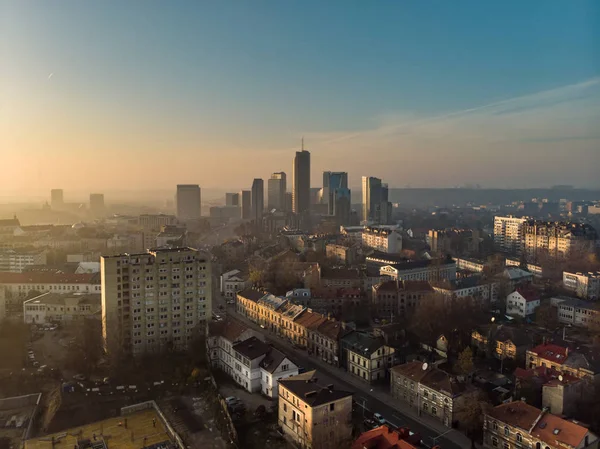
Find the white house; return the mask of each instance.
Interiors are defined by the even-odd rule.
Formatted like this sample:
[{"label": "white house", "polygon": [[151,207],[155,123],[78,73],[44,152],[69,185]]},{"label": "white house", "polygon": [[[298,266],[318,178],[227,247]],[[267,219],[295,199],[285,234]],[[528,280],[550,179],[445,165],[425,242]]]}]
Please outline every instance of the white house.
[{"label": "white house", "polygon": [[234,362],[233,379],[242,387],[251,393],[262,391],[261,380],[261,371],[260,364],[264,358],[268,355],[272,348],[267,344],[263,342],[256,337],[252,337],[236,344],[232,347],[234,358]]},{"label": "white house", "polygon": [[506,301],[506,311],[508,315],[526,317],[534,314],[536,309],[540,306],[540,298],[538,293],[534,289],[517,288],[517,290],[507,296]]},{"label": "white house", "polygon": [[208,332],[207,343],[207,352],[212,366],[218,368],[228,375],[233,377],[235,365],[235,357],[232,349],[234,345],[251,337],[257,335],[254,331],[246,326],[240,321],[228,317],[223,321],[211,321],[207,328]]},{"label": "white house", "polygon": [[260,363],[261,377],[261,392],[265,395],[271,398],[276,398],[278,395],[278,381],[283,378],[285,378],[299,374],[299,368],[287,358],[285,354],[272,347],[269,353]]},{"label": "white house", "polygon": [[237,269],[235,269],[222,274],[220,281],[221,292],[225,297],[227,299],[235,299],[237,292],[241,291],[251,286],[251,283],[248,274],[241,271]]}]

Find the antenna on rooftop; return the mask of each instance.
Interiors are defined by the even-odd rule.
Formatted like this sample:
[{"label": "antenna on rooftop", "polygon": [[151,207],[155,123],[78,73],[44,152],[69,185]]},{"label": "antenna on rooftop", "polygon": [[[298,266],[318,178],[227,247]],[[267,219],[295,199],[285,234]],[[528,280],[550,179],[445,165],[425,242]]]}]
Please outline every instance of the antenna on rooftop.
[{"label": "antenna on rooftop", "polygon": [[302,135],[301,144],[301,150],[304,151],[304,138]]},{"label": "antenna on rooftop", "polygon": [[422,370],[425,371],[426,371],[428,367],[428,363],[426,362],[424,362],[422,366]]},{"label": "antenna on rooftop", "polygon": [[558,379],[561,383],[562,382],[564,378],[562,377],[564,376],[560,375],[559,374]]}]

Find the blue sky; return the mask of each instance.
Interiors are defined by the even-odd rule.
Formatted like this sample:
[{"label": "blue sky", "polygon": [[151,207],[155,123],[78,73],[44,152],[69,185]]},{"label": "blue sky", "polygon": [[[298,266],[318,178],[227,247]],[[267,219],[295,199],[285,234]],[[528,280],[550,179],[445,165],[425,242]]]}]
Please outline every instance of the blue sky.
[{"label": "blue sky", "polygon": [[[0,144],[12,154],[11,162],[24,168],[0,187],[14,187],[22,176],[35,176],[41,189],[63,183],[66,189],[84,183],[102,189],[108,181],[127,174],[140,189],[148,187],[147,172],[164,170],[164,188],[179,182],[194,182],[213,188],[224,182],[219,172],[227,165],[230,187],[247,187],[253,178],[281,170],[290,171],[294,149],[305,134],[307,148],[313,152],[313,185],[323,170],[348,170],[354,186],[362,175],[382,176],[393,186],[450,186],[473,182],[496,187],[552,185],[560,182],[599,187],[598,177],[589,164],[600,166],[600,146],[593,122],[598,120],[600,92],[595,81],[600,75],[600,3],[596,1],[373,1],[91,1],[0,1],[0,54],[4,63],[0,69],[0,132],[5,136]],[[490,168],[501,153],[515,159],[502,166],[511,179]],[[534,161],[547,155],[534,174],[518,158]],[[461,161],[441,167],[434,163],[444,156]],[[578,157],[589,161],[583,171],[576,164]],[[66,163],[77,168],[65,175]]]}]

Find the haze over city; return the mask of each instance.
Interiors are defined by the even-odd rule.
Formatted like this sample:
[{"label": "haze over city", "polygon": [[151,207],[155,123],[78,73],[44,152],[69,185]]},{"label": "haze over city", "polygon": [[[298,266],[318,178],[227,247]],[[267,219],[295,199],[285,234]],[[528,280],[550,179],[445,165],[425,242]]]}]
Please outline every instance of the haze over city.
[{"label": "haze over city", "polygon": [[0,53],[4,62],[0,75],[0,148],[4,169],[0,184],[4,196],[38,196],[57,186],[74,192],[158,189],[172,191],[177,183],[197,183],[206,189],[238,189],[249,185],[254,177],[267,178],[272,171],[291,170],[291,154],[300,148],[301,137],[312,156],[312,181],[316,186],[324,169],[348,171],[350,185],[359,187],[361,175],[380,176],[393,187],[451,187],[470,183],[491,187],[538,187],[564,183],[586,188],[599,188],[600,138],[596,126],[600,117],[600,68],[598,58],[600,5],[595,1],[508,1],[492,4],[475,1],[293,2],[82,2],[78,1],[38,2],[1,0],[0,5]]}]

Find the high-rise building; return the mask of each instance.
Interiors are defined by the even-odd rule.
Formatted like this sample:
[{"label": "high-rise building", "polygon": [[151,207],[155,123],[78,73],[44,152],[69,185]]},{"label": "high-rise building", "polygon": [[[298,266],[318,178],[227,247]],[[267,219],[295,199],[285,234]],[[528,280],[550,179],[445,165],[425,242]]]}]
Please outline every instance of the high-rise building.
[{"label": "high-rise building", "polygon": [[136,355],[148,352],[157,352],[172,348],[179,350],[185,349],[195,336],[204,334],[204,326],[211,317],[212,291],[210,255],[194,249],[185,247],[181,248],[149,250],[147,253],[101,256],[102,330],[106,350],[110,352],[121,352]]},{"label": "high-rise building", "polygon": [[293,197],[292,192],[286,192],[285,195],[285,208],[284,210],[289,212],[293,210]]},{"label": "high-rise building", "polygon": [[598,238],[596,230],[588,224],[584,224],[571,222],[552,222],[529,219],[523,224],[524,246],[524,253],[528,262],[538,263],[548,259],[556,260],[568,257],[581,258],[593,253],[596,247],[596,242]]},{"label": "high-rise building", "polygon": [[54,209],[61,209],[64,205],[64,200],[63,189],[52,189],[51,192],[51,208]]},{"label": "high-rise building", "polygon": [[252,185],[252,219],[258,227],[261,224],[264,210],[264,181],[259,178],[255,178]]},{"label": "high-rise building", "polygon": [[285,210],[285,196],[287,188],[286,172],[277,172],[272,174],[270,179],[268,181],[268,209],[270,210],[274,209],[281,210]]},{"label": "high-rise building", "polygon": [[238,193],[226,193],[226,201],[225,205],[228,206],[240,206],[239,200],[240,194]]},{"label": "high-rise building", "polygon": [[293,175],[292,190],[293,212],[299,214],[310,212],[310,152],[303,150],[296,153],[293,164]]},{"label": "high-rise building", "polygon": [[348,174],[345,172],[330,172],[328,171],[323,173],[323,187],[321,191],[321,199],[322,203],[327,204],[328,210],[328,214],[336,217],[339,225],[347,225],[350,219],[351,205],[351,193],[348,187]]},{"label": "high-rise building", "polygon": [[104,215],[105,211],[104,194],[96,193],[91,193],[89,199],[90,207],[90,211],[92,215],[98,217]]},{"label": "high-rise building", "polygon": [[143,214],[139,216],[139,224],[144,230],[151,231],[159,231],[162,225],[173,225],[177,223],[177,219],[174,215],[160,214]]},{"label": "high-rise building", "polygon": [[526,221],[526,218],[519,218],[511,216],[496,216],[494,219],[494,244],[497,250],[513,254],[520,255],[522,252],[524,244],[524,225]]},{"label": "high-rise building", "polygon": [[248,190],[243,190],[240,192],[241,212],[241,218],[246,220],[252,218],[252,192]]},{"label": "high-rise building", "polygon": [[389,224],[391,220],[392,207],[388,197],[388,188],[387,184],[383,184],[380,178],[363,176],[362,181],[363,205],[363,220],[369,222],[377,224]]},{"label": "high-rise building", "polygon": [[180,220],[195,220],[201,218],[201,190],[198,185],[186,184],[177,185],[176,201],[177,206],[177,218]]}]

